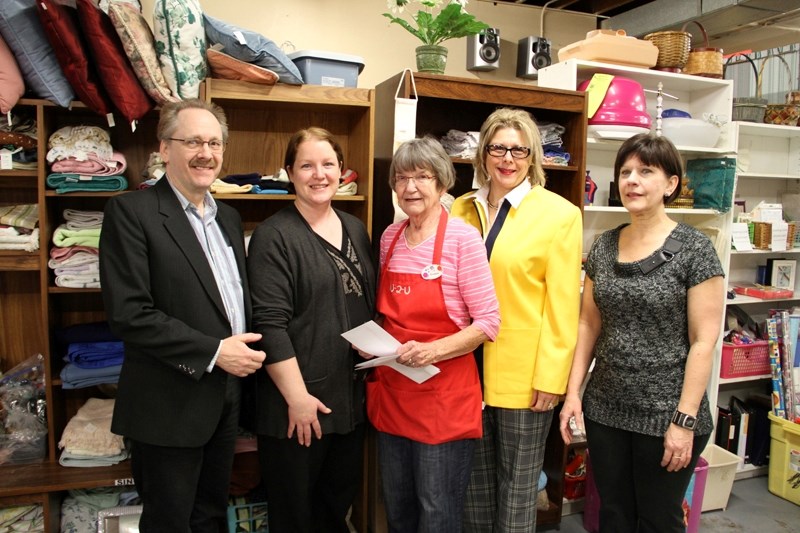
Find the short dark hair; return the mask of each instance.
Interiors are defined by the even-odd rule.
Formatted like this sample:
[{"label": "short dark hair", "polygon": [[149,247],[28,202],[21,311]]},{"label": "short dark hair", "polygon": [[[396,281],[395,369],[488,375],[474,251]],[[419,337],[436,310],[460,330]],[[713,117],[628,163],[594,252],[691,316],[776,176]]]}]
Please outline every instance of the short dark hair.
[{"label": "short dark hair", "polygon": [[438,190],[448,191],[455,185],[456,177],[454,168],[450,158],[439,141],[431,136],[427,135],[423,137],[409,140],[399,146],[392,159],[389,172],[389,185],[394,190],[396,183],[396,176],[398,172],[411,172],[418,168],[430,170],[437,179]]},{"label": "short dark hair", "polygon": [[299,130],[293,134],[288,143],[284,159],[284,166],[287,170],[293,166],[296,160],[299,145],[310,140],[316,140],[328,142],[331,146],[336,154],[337,159],[341,168],[343,165],[343,151],[341,146],[335,139],[332,133],[325,129],[320,127],[310,127]]},{"label": "short dark hair", "polygon": [[222,140],[227,143],[229,133],[226,115],[223,109],[219,106],[213,103],[194,98],[175,102],[169,102],[163,105],[160,112],[159,121],[157,128],[157,136],[160,141],[164,141],[173,136],[178,126],[178,114],[185,109],[201,109],[209,111],[216,118],[220,125],[222,133]]},{"label": "short dark hair", "polygon": [[681,183],[684,173],[683,161],[679,152],[672,142],[667,137],[657,136],[651,133],[641,133],[628,138],[618,150],[614,166],[614,186],[618,188],[621,168],[630,157],[636,156],[643,164],[659,168],[669,177],[674,175],[678,177],[678,185],[670,195],[664,198],[664,203],[669,204],[679,196],[681,191]]}]

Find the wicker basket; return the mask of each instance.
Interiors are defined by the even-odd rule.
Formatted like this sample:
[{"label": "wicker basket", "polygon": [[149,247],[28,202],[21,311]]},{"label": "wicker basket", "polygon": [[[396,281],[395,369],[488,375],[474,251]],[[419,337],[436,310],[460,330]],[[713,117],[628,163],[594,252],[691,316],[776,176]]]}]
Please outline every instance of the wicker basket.
[{"label": "wicker basket", "polygon": [[[767,222],[753,222],[753,244],[754,248],[762,250],[767,250],[771,248],[771,242],[772,236],[771,232],[772,224]],[[786,243],[787,248],[790,249],[794,248],[795,244],[796,225],[793,221],[788,224],[788,229]]]},{"label": "wicker basket", "polygon": [[740,56],[749,62],[752,68],[757,88],[756,97],[737,97],[733,98],[733,104],[732,119],[735,121],[745,121],[759,123],[763,122],[768,100],[761,97],[761,87],[758,69],[752,59],[748,56],[744,54],[735,54],[727,59],[725,66],[727,66],[734,57]]},{"label": "wicker basket", "polygon": [[[767,105],[764,118],[764,122],[770,124],[797,126],[800,119],[800,104],[784,103],[786,104],[771,104]],[[776,55],[768,55],[761,64],[759,70],[759,75],[758,92],[761,93],[761,84],[763,77],[763,72],[766,65],[770,58],[775,58],[779,59],[787,71],[788,75],[787,79],[791,85],[792,75],[790,67],[783,57]]]},{"label": "wicker basket", "polygon": [[657,47],[659,51],[655,69],[664,71],[681,72],[688,60],[691,44],[691,34],[684,31],[661,31],[645,35],[644,39],[650,41]]},{"label": "wicker basket", "polygon": [[721,48],[717,48],[709,47],[709,42],[707,32],[701,23],[697,21],[690,21],[683,25],[682,30],[685,30],[688,25],[693,23],[698,26],[703,36],[705,46],[696,48],[691,48],[686,65],[682,71],[686,74],[715,78],[723,78],[723,52]]}]

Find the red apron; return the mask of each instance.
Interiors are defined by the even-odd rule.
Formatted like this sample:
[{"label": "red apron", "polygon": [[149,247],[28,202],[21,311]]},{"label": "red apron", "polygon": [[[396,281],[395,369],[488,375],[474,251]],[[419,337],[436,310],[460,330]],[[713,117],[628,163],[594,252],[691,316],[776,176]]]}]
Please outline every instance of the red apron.
[{"label": "red apron", "polygon": [[[434,364],[442,371],[420,385],[389,367],[376,367],[367,382],[367,410],[370,421],[378,430],[428,444],[438,444],[459,439],[482,437],[481,410],[482,395],[474,356],[470,353]],[[407,225],[407,221],[391,243],[381,272],[377,298],[377,309],[384,317],[383,327],[401,343],[409,341],[430,342],[450,335],[460,330],[447,313],[442,290],[442,276],[435,279],[423,279],[421,273],[413,274],[389,272],[388,265],[399,237]],[[437,229],[432,265],[440,265],[448,214],[443,208]]]}]

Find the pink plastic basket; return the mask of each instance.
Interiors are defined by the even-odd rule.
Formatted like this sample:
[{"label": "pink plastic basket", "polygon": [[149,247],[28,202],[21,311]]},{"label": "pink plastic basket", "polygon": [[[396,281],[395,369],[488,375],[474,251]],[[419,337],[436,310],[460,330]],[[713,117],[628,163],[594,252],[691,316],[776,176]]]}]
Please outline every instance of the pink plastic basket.
[{"label": "pink plastic basket", "polygon": [[769,349],[769,345],[767,341],[757,341],[753,343],[745,345],[736,345],[723,342],[720,372],[720,378],[734,378],[770,374]]}]

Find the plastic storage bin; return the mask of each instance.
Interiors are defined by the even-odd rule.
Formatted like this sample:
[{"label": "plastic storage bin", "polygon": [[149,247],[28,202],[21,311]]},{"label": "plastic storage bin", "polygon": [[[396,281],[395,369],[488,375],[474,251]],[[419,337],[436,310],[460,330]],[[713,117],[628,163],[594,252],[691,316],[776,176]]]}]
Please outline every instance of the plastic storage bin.
[{"label": "plastic storage bin", "polygon": [[[700,517],[703,503],[708,471],[708,462],[701,456],[698,461],[684,497],[683,507],[686,526],[686,533],[699,533]],[[599,533],[599,517],[600,499],[594,481],[589,455],[587,452],[586,459],[587,470],[586,481],[586,490],[583,515],[583,528],[590,533]]]},{"label": "plastic storage bin", "polygon": [[739,345],[727,343],[723,343],[720,370],[720,378],[732,378],[763,375],[770,374],[769,345],[768,341],[756,341],[751,344],[747,344]]},{"label": "plastic storage bin", "polygon": [[770,413],[769,418],[771,422],[770,434],[771,438],[768,487],[770,492],[800,506],[800,424],[777,417]]},{"label": "plastic storage bin", "polygon": [[229,533],[239,533],[243,532],[252,533],[268,533],[267,506],[266,502],[258,502],[256,503],[247,503],[235,505],[230,505],[227,510],[228,530]]},{"label": "plastic storage bin", "polygon": [[702,503],[702,512],[726,508],[735,477],[737,467],[742,458],[714,444],[708,444],[701,456],[707,461],[708,465],[705,488]]},{"label": "plastic storage bin", "polygon": [[306,84],[341,87],[357,87],[358,74],[363,70],[364,64],[363,59],[357,56],[313,50],[303,50],[288,54],[301,73]]}]

